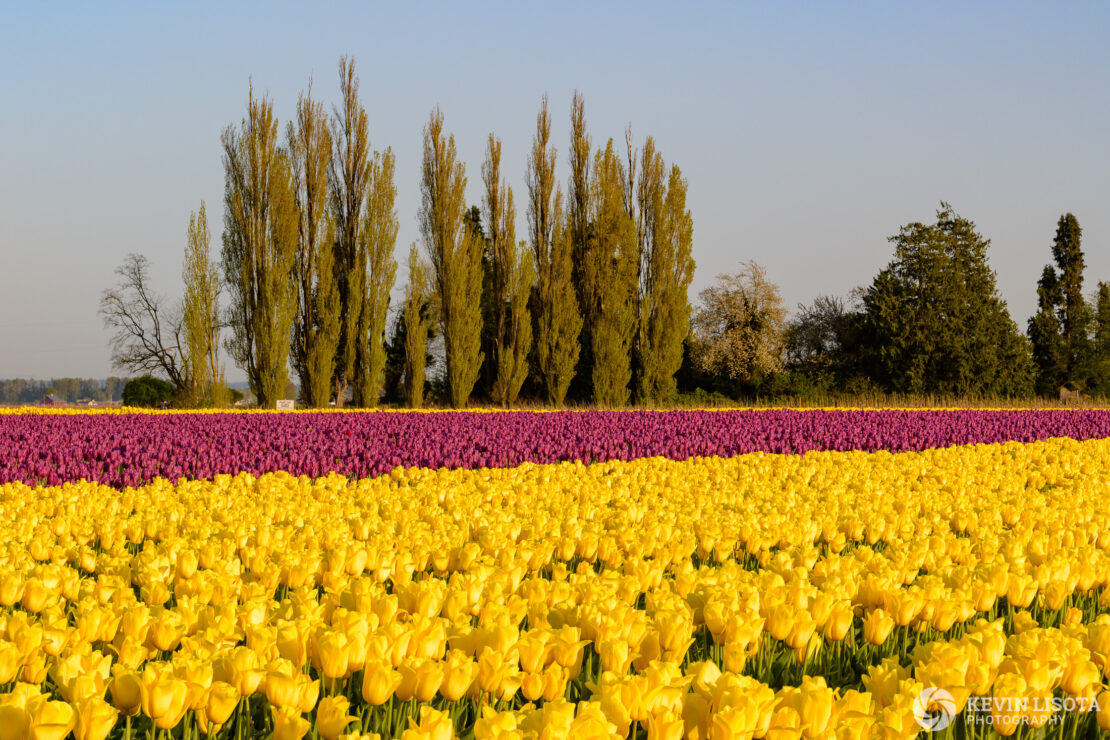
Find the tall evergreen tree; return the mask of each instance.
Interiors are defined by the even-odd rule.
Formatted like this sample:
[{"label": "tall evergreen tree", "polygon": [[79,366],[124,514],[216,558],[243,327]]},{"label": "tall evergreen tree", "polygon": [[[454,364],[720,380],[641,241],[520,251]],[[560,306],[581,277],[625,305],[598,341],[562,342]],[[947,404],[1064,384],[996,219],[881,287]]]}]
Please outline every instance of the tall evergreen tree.
[{"label": "tall evergreen tree", "polygon": [[1085,259],[1081,246],[1082,231],[1074,215],[1067,213],[1059,219],[1052,251],[1059,275],[1059,283],[1062,301],[1060,316],[1060,329],[1066,354],[1066,378],[1073,384],[1086,389],[1089,380],[1091,356],[1091,347],[1089,335],[1091,314],[1083,294]]},{"label": "tall evergreen tree", "polygon": [[1066,379],[1066,348],[1061,335],[1058,314],[1063,303],[1058,279],[1055,271],[1051,265],[1046,265],[1038,282],[1037,294],[1038,298],[1038,312],[1029,319],[1027,331],[1030,339],[1035,370],[1035,390],[1039,395],[1054,396]]},{"label": "tall evergreen tree", "polygon": [[464,225],[465,201],[465,166],[457,160],[454,136],[444,136],[443,115],[437,107],[432,112],[424,133],[424,149],[420,225],[431,267],[438,302],[445,349],[447,389],[451,404],[456,408],[464,407],[477,380],[483,358],[480,345],[482,324],[481,320],[482,240]]},{"label": "tall evergreen tree", "polygon": [[877,275],[862,297],[874,377],[889,390],[912,394],[935,393],[963,396],[1026,396],[1032,389],[1032,365],[1027,341],[1019,333],[996,289],[995,275],[986,261],[989,242],[976,232],[974,223],[955,214],[947,203],[942,203],[935,224],[910,223],[889,240],[895,244],[895,259]]},{"label": "tall evergreen tree", "polygon": [[353,59],[342,57],[339,64],[341,102],[333,114],[332,135],[334,151],[329,167],[329,180],[331,207],[336,226],[334,266],[340,302],[341,325],[335,376],[336,407],[343,404],[347,390],[355,387],[365,295],[368,282],[366,253],[361,249],[366,245],[361,233],[364,220],[364,210],[372,175],[372,165],[367,115],[358,98],[359,83]]},{"label": "tall evergreen tree", "polygon": [[239,366],[244,369],[260,406],[267,407],[283,397],[288,381],[289,338],[296,306],[292,280],[298,225],[291,164],[288,154],[278,146],[278,124],[269,98],[256,99],[251,88],[247,115],[238,131],[231,125],[222,134],[225,176],[225,224],[222,255],[225,280],[232,296],[230,323],[233,334],[226,347]]},{"label": "tall evergreen tree", "polygon": [[227,396],[223,373],[219,360],[219,335],[220,327],[219,304],[219,279],[216,267],[210,256],[211,237],[203,201],[198,212],[191,214],[187,235],[187,244],[183,268],[184,294],[182,322],[186,348],[186,360],[194,403],[218,406],[226,405]]},{"label": "tall evergreen tree", "polygon": [[355,360],[355,378],[354,395],[356,406],[376,407],[383,386],[386,357],[385,346],[385,331],[390,296],[395,280],[397,265],[394,254],[399,225],[396,212],[395,159],[391,149],[387,148],[383,153],[375,152],[369,171],[369,183],[364,220],[359,233],[359,252],[366,260],[366,279],[360,320],[358,326],[358,349]]},{"label": "tall evergreen tree", "polygon": [[1054,396],[1060,386],[1069,385],[1085,390],[1091,384],[1094,360],[1090,336],[1091,310],[1083,295],[1083,275],[1085,259],[1081,246],[1082,231],[1074,215],[1067,213],[1059,218],[1052,248],[1053,265],[1046,266],[1038,283],[1038,312],[1029,322],[1028,333],[1033,345],[1038,393]]},{"label": "tall evergreen tree", "polygon": [[1091,389],[1105,396],[1110,395],[1110,283],[1099,282],[1095,298],[1095,309],[1093,325],[1093,343],[1092,352],[1094,359],[1093,363]]},{"label": "tall evergreen tree", "polygon": [[302,402],[309,407],[327,407],[331,394],[340,330],[340,301],[334,266],[335,223],[329,207],[328,174],[332,145],[327,116],[321,103],[311,100],[311,88],[298,99],[296,121],[289,124],[287,138],[292,160],[299,227],[293,279],[296,287],[296,313],[293,326],[291,363],[298,378]]},{"label": "tall evergreen tree", "polygon": [[594,178],[591,185],[590,214],[594,235],[589,268],[595,271],[595,293],[584,307],[584,313],[589,326],[593,363],[591,375],[595,402],[605,406],[618,406],[628,403],[631,377],[631,348],[635,325],[635,305],[637,272],[639,261],[634,223],[626,207],[625,196],[625,170],[610,139],[605,149],[596,153],[593,166]]},{"label": "tall evergreen tree", "polygon": [[528,167],[529,202],[528,206],[529,234],[536,265],[537,281],[533,304],[536,327],[534,334],[536,361],[547,402],[561,407],[579,358],[579,337],[582,321],[574,289],[572,252],[573,240],[563,215],[562,193],[555,185],[554,171],[556,152],[550,141],[550,118],[546,94],[542,101]]}]

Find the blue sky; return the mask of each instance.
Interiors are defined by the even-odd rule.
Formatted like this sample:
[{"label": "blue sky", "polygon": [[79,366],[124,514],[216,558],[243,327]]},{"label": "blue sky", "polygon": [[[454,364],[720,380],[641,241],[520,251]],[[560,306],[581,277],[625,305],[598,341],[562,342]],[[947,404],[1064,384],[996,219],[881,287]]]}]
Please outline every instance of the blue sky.
[{"label": "blue sky", "polygon": [[762,263],[790,306],[864,285],[891,257],[887,238],[906,222],[931,218],[940,200],[948,201],[992,240],[991,260],[1014,319],[1022,326],[1035,307],[1035,287],[1061,213],[1073,211],[1084,229],[1088,288],[1110,277],[1110,51],[1110,6],[1097,3],[599,3],[257,3],[165,3],[0,5],[0,377],[109,375],[108,337],[97,314],[98,298],[126,253],[139,251],[152,259],[157,287],[176,297],[189,212],[206,200],[217,248],[223,205],[219,132],[243,116],[249,79],[272,96],[283,123],[311,77],[315,95],[329,104],[337,98],[337,60],[344,53],[356,58],[374,148],[392,147],[397,157],[400,262],[415,239],[421,133],[431,107],[440,105],[467,167],[469,201],[479,203],[480,168],[489,131],[504,139],[504,168],[522,203],[526,158],[541,94],[549,94],[561,179],[565,184],[569,105],[575,88],[585,95],[588,127],[596,145],[621,136],[630,122],[637,139],[652,134],[667,161],[679,164],[689,180],[698,267],[691,296],[746,258]]}]

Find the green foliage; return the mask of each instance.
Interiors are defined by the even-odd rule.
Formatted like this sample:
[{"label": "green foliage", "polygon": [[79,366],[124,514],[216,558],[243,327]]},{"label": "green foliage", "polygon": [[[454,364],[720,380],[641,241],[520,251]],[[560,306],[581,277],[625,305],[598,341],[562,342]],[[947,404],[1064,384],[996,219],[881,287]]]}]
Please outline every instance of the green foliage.
[{"label": "green foliage", "polygon": [[1081,247],[1081,229],[1075,216],[1069,213],[1060,216],[1051,252],[1055,266],[1047,264],[1038,283],[1038,312],[1028,323],[1028,334],[1033,346],[1033,355],[1036,368],[1036,391],[1042,395],[1055,396],[1061,386],[1085,391],[1100,382],[1095,376],[1097,363],[1090,337],[1091,310],[1082,294],[1085,259]]},{"label": "green foliage", "polygon": [[529,161],[528,185],[529,191],[528,214],[531,246],[535,257],[537,280],[533,300],[536,329],[534,333],[536,365],[547,402],[556,406],[563,404],[579,358],[582,321],[573,281],[572,236],[563,216],[562,191],[555,187],[554,172],[556,151],[550,144],[550,118],[545,95],[537,119],[537,128]]},{"label": "green foliage", "polygon": [[637,347],[640,365],[638,398],[643,403],[668,402],[678,390],[674,376],[682,364],[683,341],[690,331],[691,309],[688,298],[688,289],[693,277],[695,263],[692,256],[693,224],[690,212],[686,207],[687,184],[678,166],[672,166],[665,192],[662,182],[663,161],[661,156],[652,154],[654,145],[649,137],[642,158],[639,193],[641,219],[644,242],[641,253],[641,275]]},{"label": "green foliage", "polygon": [[148,375],[128,380],[122,391],[122,402],[124,406],[152,408],[158,407],[173,400],[175,392],[173,385],[161,379]]},{"label": "green foliage", "polygon": [[615,152],[611,138],[604,150],[596,153],[594,160],[594,176],[590,196],[590,214],[594,233],[587,259],[592,275],[593,290],[584,306],[593,357],[591,373],[594,401],[603,406],[620,406],[628,403],[631,377],[631,349],[635,326],[635,305],[638,258],[635,226],[626,208],[624,197],[626,171]]},{"label": "green foliage", "polygon": [[886,390],[900,393],[1014,397],[1028,395],[1032,390],[1032,365],[1028,341],[1020,335],[997,291],[994,274],[987,262],[988,241],[976,233],[974,223],[955,214],[947,203],[942,203],[935,224],[910,223],[889,240],[895,244],[895,259],[877,275],[863,296],[865,338],[872,377]]},{"label": "green foliage", "polygon": [[402,317],[399,323],[403,330],[404,364],[403,378],[405,397],[410,407],[418,408],[423,405],[425,385],[425,371],[427,363],[427,346],[429,335],[429,325],[427,301],[427,282],[426,271],[414,244],[410,249],[409,260],[409,279],[406,288]]},{"label": "green foliage", "polygon": [[570,172],[567,194],[567,228],[571,245],[572,278],[577,304],[581,313],[580,350],[577,359],[575,376],[569,389],[571,397],[585,401],[591,400],[594,394],[592,377],[594,363],[591,338],[594,320],[589,307],[596,304],[598,272],[597,263],[591,255],[593,238],[590,209],[591,185],[591,138],[587,133],[584,110],[584,96],[575,90],[571,108],[571,130],[569,156]]},{"label": "green foliage", "polygon": [[447,390],[451,405],[456,408],[465,408],[478,377],[483,359],[481,348],[481,301],[483,240],[472,229],[464,227],[466,168],[457,158],[454,136],[444,136],[442,114],[437,107],[432,112],[424,133],[424,149],[420,224],[432,271],[445,348]]},{"label": "green foliage", "polygon": [[1088,391],[1104,396],[1110,396],[1110,283],[1099,281],[1095,298],[1095,307],[1092,325],[1092,364],[1091,379]]},{"label": "green foliage", "polygon": [[219,338],[220,324],[219,295],[220,289],[217,268],[210,256],[210,233],[203,200],[198,213],[191,214],[187,235],[187,241],[183,269],[184,292],[182,326],[185,339],[185,362],[188,374],[188,392],[190,405],[221,407],[228,405],[228,397],[223,371],[219,359]]},{"label": "green foliage", "polygon": [[296,295],[296,313],[293,324],[291,362],[300,382],[302,402],[309,407],[327,407],[330,399],[340,332],[340,298],[336,280],[334,252],[335,220],[328,207],[328,168],[331,158],[332,141],[323,105],[312,100],[310,91],[298,99],[296,122],[288,126],[288,145],[292,157],[299,228],[293,277]]},{"label": "green foliage", "polygon": [[341,102],[336,110],[332,127],[333,150],[328,171],[331,212],[336,224],[334,264],[340,309],[340,325],[335,374],[335,394],[337,407],[343,404],[346,390],[354,385],[357,389],[358,358],[364,335],[363,313],[368,280],[365,246],[366,242],[361,233],[367,195],[372,175],[372,168],[367,115],[358,98],[359,82],[353,59],[342,57],[339,64]]},{"label": "green foliage", "polygon": [[485,240],[487,250],[485,260],[488,290],[484,291],[488,342],[487,362],[492,369],[491,398],[506,408],[514,403],[529,370],[528,359],[532,343],[532,323],[528,303],[535,280],[533,261],[525,243],[516,244],[515,209],[512,188],[505,183],[501,175],[501,142],[490,133],[483,171],[485,191],[484,206],[489,233]]},{"label": "green foliage", "polygon": [[360,231],[360,253],[364,255],[367,268],[367,277],[358,334],[359,342],[356,364],[354,394],[356,406],[376,407],[384,382],[385,354],[385,327],[388,314],[390,294],[395,280],[397,264],[393,256],[399,227],[396,211],[395,158],[390,148],[383,153],[376,153],[371,164],[365,221]]},{"label": "green foliage", "polygon": [[238,131],[231,125],[222,134],[225,176],[225,227],[223,235],[223,268],[232,299],[230,314],[232,337],[226,346],[238,365],[244,369],[260,407],[269,407],[283,395],[288,379],[287,367],[293,318],[296,311],[293,274],[298,232],[298,220],[290,155],[277,145],[279,127],[269,98],[256,99],[251,88],[247,115]]}]

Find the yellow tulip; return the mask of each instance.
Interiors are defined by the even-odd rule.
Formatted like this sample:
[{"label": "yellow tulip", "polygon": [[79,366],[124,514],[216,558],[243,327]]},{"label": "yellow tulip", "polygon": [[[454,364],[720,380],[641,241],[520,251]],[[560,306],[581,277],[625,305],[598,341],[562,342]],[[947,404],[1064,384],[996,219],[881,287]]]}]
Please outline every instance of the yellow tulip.
[{"label": "yellow tulip", "polygon": [[882,645],[885,641],[893,629],[894,625],[894,620],[882,609],[875,609],[866,616],[863,621],[863,630],[865,638],[869,642],[874,645]]},{"label": "yellow tulip", "polygon": [[364,700],[372,706],[379,706],[387,702],[397,689],[402,681],[402,675],[387,665],[380,662],[368,662],[364,667],[361,693]]},{"label": "yellow tulip", "polygon": [[682,710],[682,714],[684,725],[684,736],[693,740],[707,740],[710,723],[711,708],[708,700],[702,693],[693,693],[686,696]]},{"label": "yellow tulip", "polygon": [[61,740],[66,737],[75,726],[77,721],[76,712],[68,703],[57,701],[40,701],[35,704],[33,709],[28,707],[30,716],[29,727],[29,734],[30,740]]},{"label": "yellow tulip", "polygon": [[0,704],[0,740],[24,740],[31,720],[24,707],[13,704]]},{"label": "yellow tulip", "polygon": [[1013,735],[1021,724],[1023,713],[1022,700],[1027,698],[1027,686],[1024,680],[1016,674],[1008,673],[999,675],[992,690],[993,695],[991,703],[992,729],[1003,737]]},{"label": "yellow tulip", "polygon": [[112,703],[115,708],[124,714],[133,716],[139,713],[142,703],[142,686],[140,676],[125,669],[116,670],[114,677],[108,686],[112,699]]},{"label": "yellow tulip", "polygon": [[204,707],[204,714],[209,721],[217,725],[225,724],[237,707],[241,699],[241,694],[235,687],[228,683],[221,681],[214,681],[206,693],[206,701]]},{"label": "yellow tulip", "polygon": [[838,642],[844,639],[853,626],[854,620],[854,613],[849,605],[842,605],[833,609],[830,614],[828,620],[825,624],[823,631],[824,636],[830,640]]},{"label": "yellow tulip", "polygon": [[22,607],[27,611],[36,614],[42,611],[46,606],[52,595],[39,578],[32,578],[25,581],[22,597],[20,602]]},{"label": "yellow tulip", "polygon": [[396,693],[399,700],[404,701],[415,698],[419,702],[428,702],[433,698],[442,684],[444,677],[444,665],[440,662],[422,658],[418,658],[400,666],[397,670],[402,678],[396,689]]},{"label": "yellow tulip", "polygon": [[288,707],[272,708],[273,719],[274,723],[273,740],[301,740],[311,727],[311,723],[306,719],[294,708]]},{"label": "yellow tulip", "polygon": [[187,710],[188,692],[186,682],[173,676],[167,665],[152,665],[148,664],[140,678],[140,687],[143,713],[152,720],[158,729],[169,729],[176,726]]},{"label": "yellow tulip", "polygon": [[447,652],[443,663],[444,673],[442,684],[439,690],[442,696],[449,701],[457,701],[467,694],[473,684],[478,672],[478,664],[461,650],[453,649]]},{"label": "yellow tulip", "polygon": [[223,656],[221,664],[226,682],[233,686],[244,697],[249,697],[257,690],[265,674],[263,670],[261,661],[256,652],[245,646],[240,646],[234,648]]},{"label": "yellow tulip", "polygon": [[1105,731],[1110,730],[1110,691],[1103,690],[1097,697],[1098,708],[1096,718],[1099,728]]},{"label": "yellow tulip", "polygon": [[321,699],[317,707],[316,723],[318,732],[326,740],[336,740],[346,727],[358,717],[347,715],[349,703],[345,697],[339,696],[331,696]]},{"label": "yellow tulip", "polygon": [[710,726],[710,736],[715,740],[745,740],[752,737],[757,727],[759,710],[754,701],[748,697],[743,697],[742,701],[719,710],[713,714]]},{"label": "yellow tulip", "polygon": [[93,697],[74,704],[76,722],[73,731],[75,740],[105,740],[115,725],[118,715],[118,711],[100,697]]},{"label": "yellow tulip", "polygon": [[321,671],[323,676],[332,679],[344,677],[348,673],[349,655],[349,640],[344,632],[332,630],[321,630],[315,634],[313,657],[315,666]]},{"label": "yellow tulip", "polygon": [[551,635],[547,630],[535,629],[522,634],[516,646],[519,656],[520,664],[523,671],[531,673],[541,673],[546,666],[548,658],[555,646],[551,643]]},{"label": "yellow tulip", "polygon": [[178,612],[167,609],[162,611],[151,623],[149,634],[150,641],[157,650],[168,652],[175,650],[186,631],[186,626]]},{"label": "yellow tulip", "polygon": [[409,717],[409,728],[402,733],[401,740],[452,740],[455,736],[453,725],[449,717],[445,714],[425,705],[420,708],[418,721]]},{"label": "yellow tulip", "polygon": [[619,736],[616,726],[608,720],[598,704],[594,702],[584,702],[579,705],[578,713],[572,722],[567,736],[580,740],[614,740]]}]

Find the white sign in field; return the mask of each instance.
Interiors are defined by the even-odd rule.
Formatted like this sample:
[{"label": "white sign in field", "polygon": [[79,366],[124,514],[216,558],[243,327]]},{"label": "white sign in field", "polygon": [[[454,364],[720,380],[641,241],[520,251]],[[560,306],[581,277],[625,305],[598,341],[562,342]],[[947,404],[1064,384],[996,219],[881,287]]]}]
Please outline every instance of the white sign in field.
[{"label": "white sign in field", "polygon": [[276,400],[276,410],[281,411],[290,411],[294,410],[294,400]]}]

